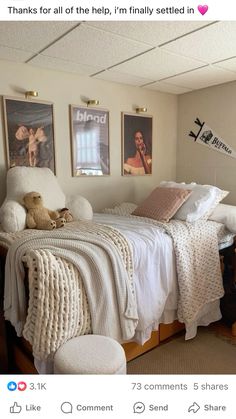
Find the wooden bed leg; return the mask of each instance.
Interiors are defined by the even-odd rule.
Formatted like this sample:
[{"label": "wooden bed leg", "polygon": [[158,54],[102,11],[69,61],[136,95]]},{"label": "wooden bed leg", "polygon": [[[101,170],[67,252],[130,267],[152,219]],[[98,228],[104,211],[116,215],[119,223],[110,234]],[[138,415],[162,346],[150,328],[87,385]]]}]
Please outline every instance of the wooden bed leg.
[{"label": "wooden bed leg", "polygon": [[232,325],[232,330],[231,328],[232,332],[232,336],[236,337],[236,323],[235,321]]}]

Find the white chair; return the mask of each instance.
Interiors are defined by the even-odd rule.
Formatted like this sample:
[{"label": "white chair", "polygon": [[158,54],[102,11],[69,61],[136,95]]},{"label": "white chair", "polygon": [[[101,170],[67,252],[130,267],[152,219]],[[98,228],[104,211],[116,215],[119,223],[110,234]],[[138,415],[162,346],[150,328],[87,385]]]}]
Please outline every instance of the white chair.
[{"label": "white chair", "polygon": [[54,374],[126,374],[126,359],[124,349],[118,342],[111,338],[99,335],[83,335],[69,340],[57,350],[54,359]]}]

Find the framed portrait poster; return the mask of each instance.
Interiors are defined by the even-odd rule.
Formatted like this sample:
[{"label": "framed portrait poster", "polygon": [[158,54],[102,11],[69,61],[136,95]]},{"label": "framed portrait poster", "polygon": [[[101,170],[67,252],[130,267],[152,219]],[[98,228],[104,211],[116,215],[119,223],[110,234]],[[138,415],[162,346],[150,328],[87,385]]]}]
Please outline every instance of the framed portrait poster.
[{"label": "framed portrait poster", "polygon": [[126,176],[135,175],[133,176],[142,175],[152,175],[152,116],[140,115],[136,114],[122,113],[122,175]]},{"label": "framed portrait poster", "polygon": [[17,98],[3,97],[3,103],[5,123],[6,147],[7,162],[8,168],[16,166],[49,167],[55,174],[54,130],[53,123],[53,104],[38,101],[22,100]]},{"label": "framed portrait poster", "polygon": [[109,135],[109,112],[106,110],[70,105],[71,127],[72,159],[72,176],[99,176],[110,175]]}]

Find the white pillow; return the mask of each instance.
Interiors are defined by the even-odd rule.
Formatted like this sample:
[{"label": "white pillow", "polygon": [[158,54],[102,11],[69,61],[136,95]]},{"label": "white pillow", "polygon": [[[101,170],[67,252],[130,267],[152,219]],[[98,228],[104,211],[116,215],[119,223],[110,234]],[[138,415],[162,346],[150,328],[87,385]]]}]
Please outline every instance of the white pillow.
[{"label": "white pillow", "polygon": [[6,198],[0,210],[0,221],[3,227],[6,232],[14,232],[19,231],[25,228],[26,220],[26,212],[23,206],[23,197],[27,192],[36,191],[42,195],[45,207],[52,210],[57,210],[65,207],[65,196],[59,185],[58,181],[53,172],[48,168],[47,168],[17,166],[8,170],[6,184],[7,182],[7,193]]},{"label": "white pillow", "polygon": [[161,182],[160,185],[162,187],[172,187],[181,188],[185,189],[192,190],[192,193],[187,200],[176,213],[173,218],[180,220],[189,222],[193,222],[202,219],[207,219],[209,215],[214,209],[215,207],[228,193],[227,191],[223,191],[216,186],[206,185],[199,185],[195,183],[186,184],[173,182]]},{"label": "white pillow", "polygon": [[125,216],[130,215],[137,207],[137,205],[133,203],[127,202],[125,202],[118,205],[113,208],[105,208],[103,211],[103,213],[118,215]]},{"label": "white pillow", "polygon": [[24,230],[26,227],[26,209],[20,204],[14,201],[5,201],[0,210],[0,219],[1,225],[3,229],[5,232],[14,233],[18,231]]},{"label": "white pillow", "polygon": [[92,220],[93,216],[93,210],[91,205],[87,199],[82,196],[78,195],[69,199],[66,205],[72,215],[74,220]]},{"label": "white pillow", "polygon": [[226,225],[227,229],[233,233],[236,233],[236,206],[225,204],[218,204],[216,208],[214,210],[209,218],[209,220],[215,221]]}]

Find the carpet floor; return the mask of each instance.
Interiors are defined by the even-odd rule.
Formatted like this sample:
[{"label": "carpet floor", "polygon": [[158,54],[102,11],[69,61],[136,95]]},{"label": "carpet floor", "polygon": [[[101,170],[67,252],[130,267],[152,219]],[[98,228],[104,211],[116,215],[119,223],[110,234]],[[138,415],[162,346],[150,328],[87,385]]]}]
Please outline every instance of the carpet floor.
[{"label": "carpet floor", "polygon": [[197,336],[191,340],[185,341],[184,335],[179,336],[171,340],[160,345],[156,348],[128,363],[127,370],[127,374],[236,374],[236,344],[235,340],[217,333],[213,330],[206,328],[199,328]]}]

